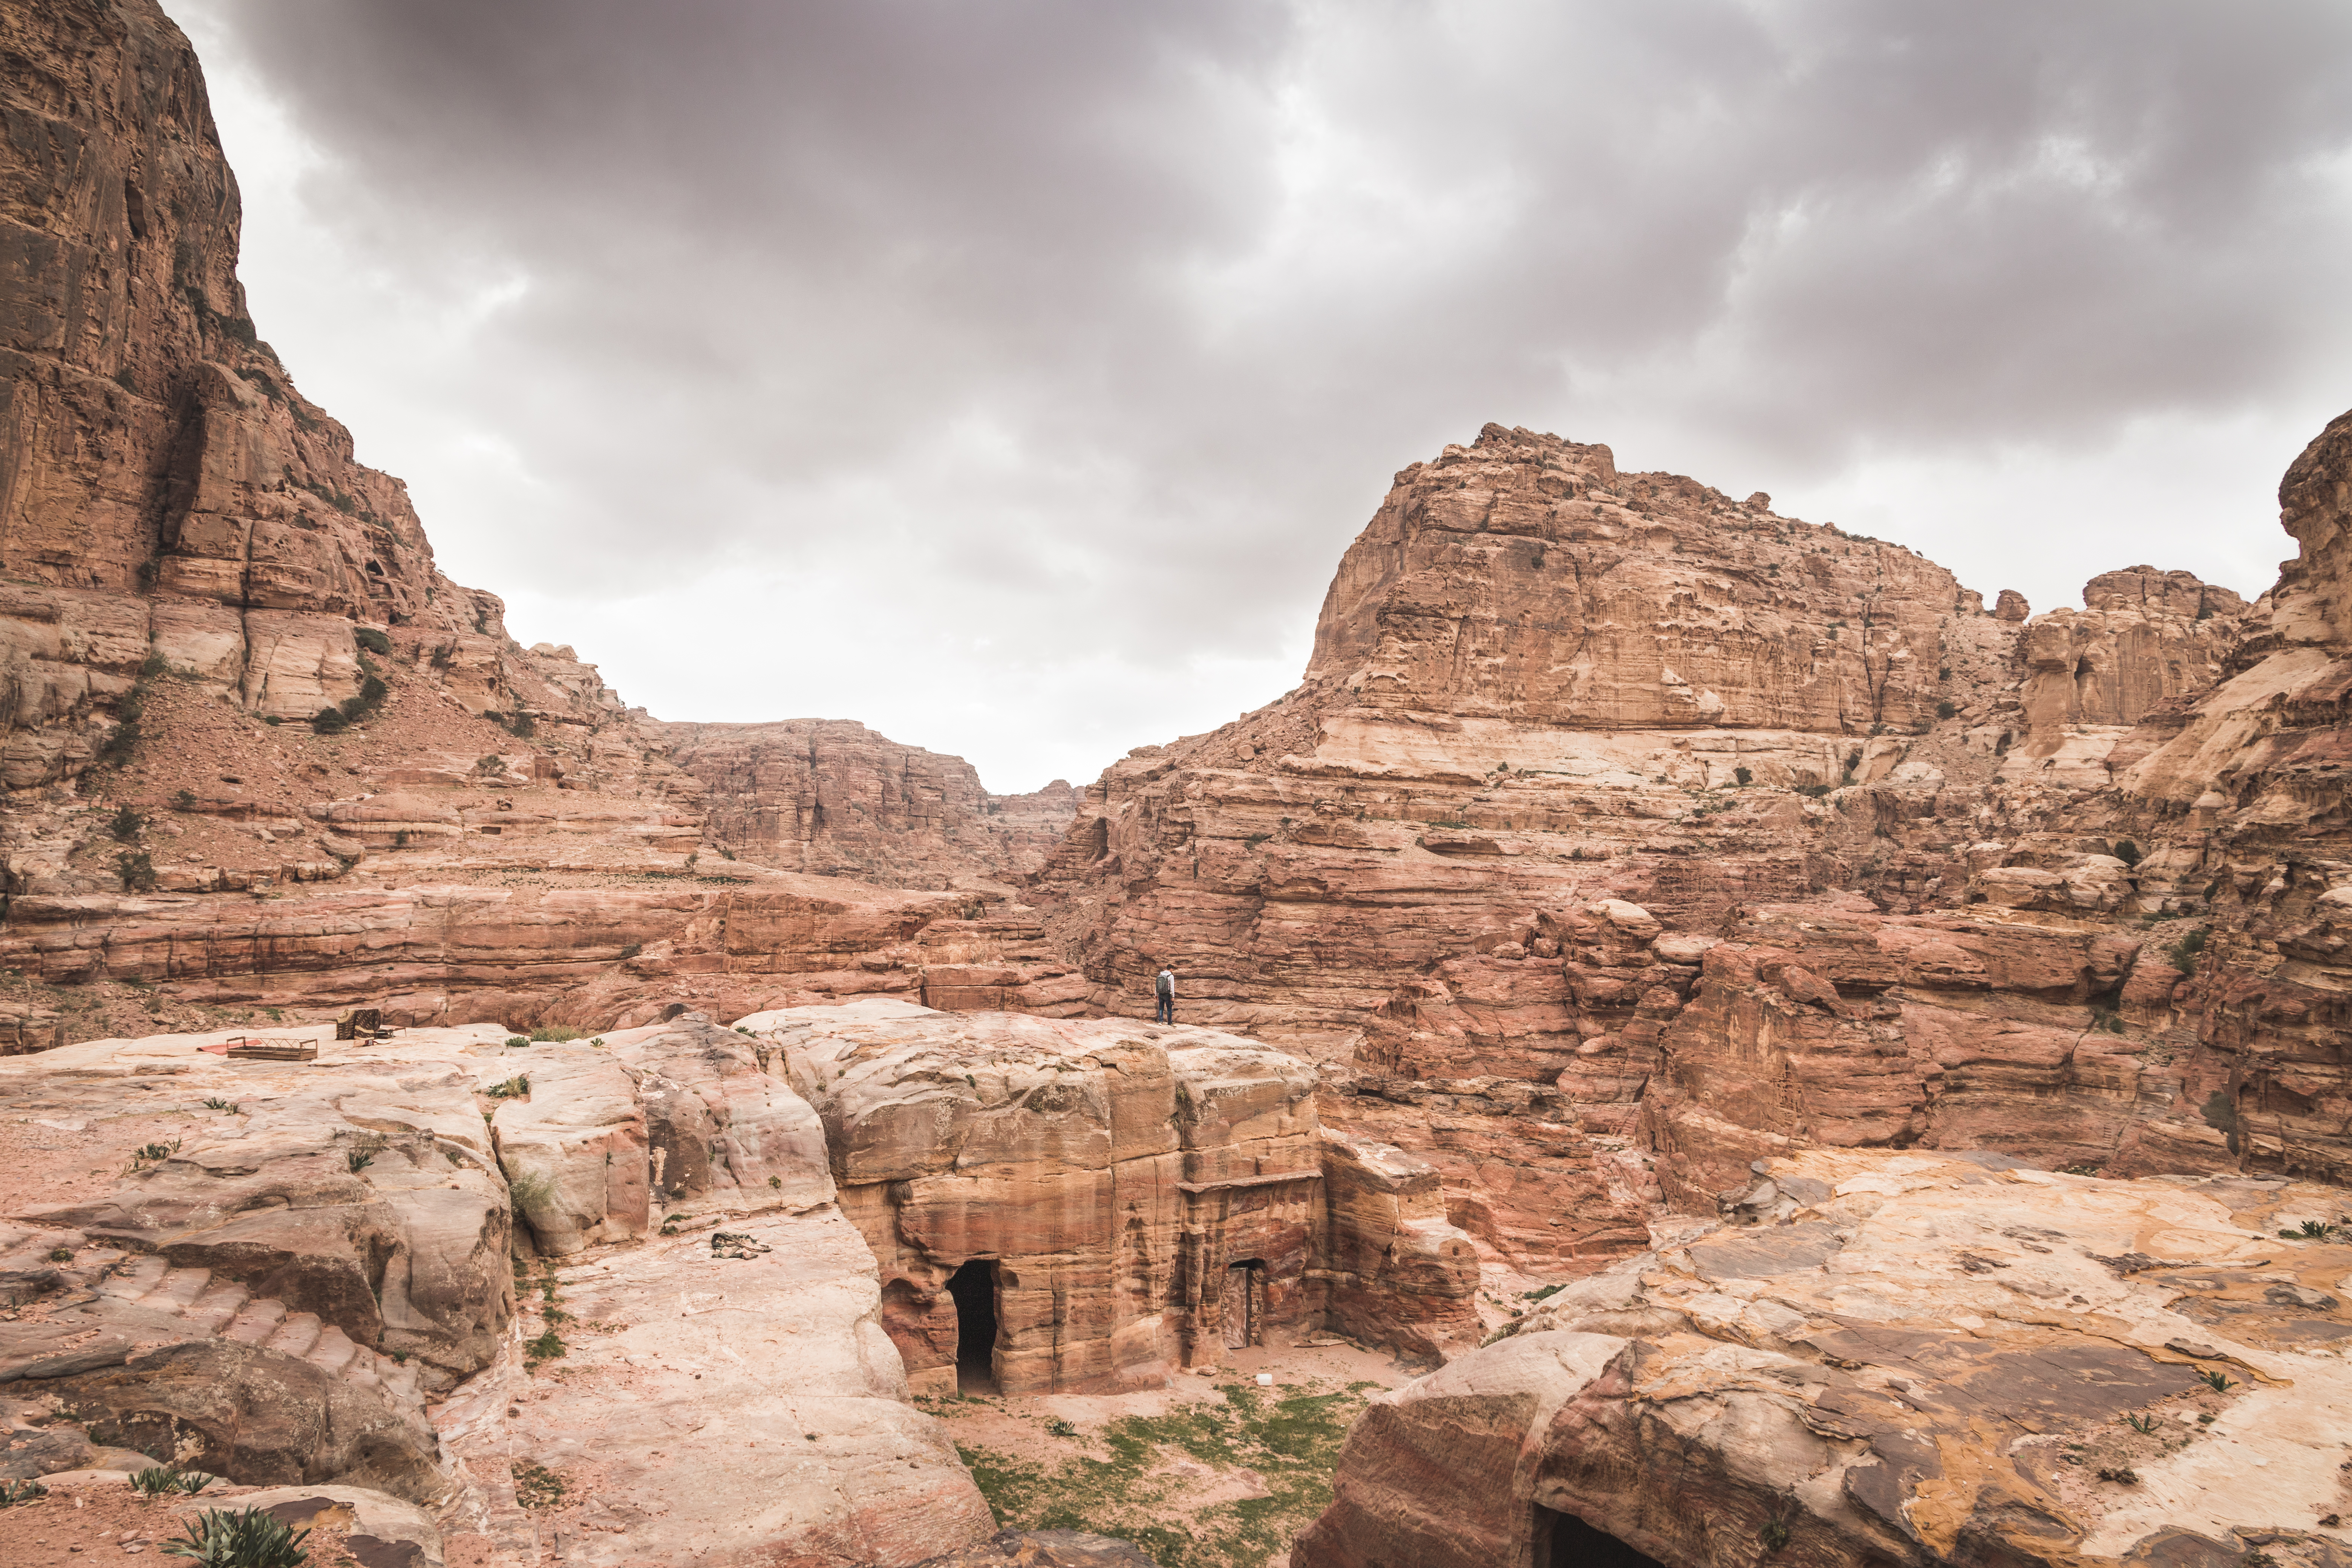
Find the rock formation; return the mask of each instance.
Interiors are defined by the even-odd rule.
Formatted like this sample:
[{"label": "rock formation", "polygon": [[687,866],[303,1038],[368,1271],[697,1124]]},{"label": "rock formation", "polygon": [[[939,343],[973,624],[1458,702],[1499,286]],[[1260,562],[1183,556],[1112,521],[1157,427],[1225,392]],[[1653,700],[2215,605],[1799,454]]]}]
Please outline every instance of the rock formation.
[{"label": "rock formation", "polygon": [[[1068,816],[1070,790],[989,797],[969,767],[845,723],[664,725],[628,707],[569,646],[515,644],[496,598],[443,577],[401,482],[356,463],[349,432],[302,395],[249,318],[236,274],[239,208],[192,51],[152,0],[0,5],[8,56],[5,216],[19,242],[0,293],[6,416],[0,448],[0,961],[51,988],[151,984],[178,1011],[373,1003],[406,1023],[532,1022],[580,1016],[563,998],[596,980],[594,1025],[719,1003],[719,983],[746,967],[716,933],[760,925],[805,940],[751,966],[766,978],[733,1011],[824,999],[828,973],[946,920],[928,951],[969,994],[949,1005],[1038,1005],[1035,922],[1013,906],[1003,880],[1034,866]],[[18,1050],[114,1032],[67,994],[32,998],[0,1030]],[[924,964],[880,961],[895,992],[932,994]],[[963,895],[891,902],[878,921],[865,883]],[[769,872],[845,874],[839,885]]]},{"label": "rock formation", "polygon": [[1172,963],[1190,1018],[1286,1043],[1325,1063],[1324,1121],[1409,1148],[1440,1170],[1451,1218],[1512,1261],[1575,1271],[1641,1249],[1654,1204],[1703,1205],[1757,1157],[1804,1145],[1985,1148],[2120,1174],[2252,1167],[2342,1180],[2352,1122],[2340,1091],[2344,954],[2329,916],[2352,891],[2344,836],[2341,583],[2352,426],[2339,420],[2291,470],[2281,498],[2303,553],[2262,602],[2145,565],[2094,578],[2081,611],[1997,613],[1906,550],[1787,520],[1669,475],[1620,476],[1606,449],[1489,425],[1475,444],[1407,469],[1335,577],[1305,685],[1215,733],[1132,753],[1094,785],[1034,891],[1103,1012],[1142,1012],[1144,976]]},{"label": "rock formation", "polygon": [[962,1372],[1008,1394],[1154,1387],[1176,1370],[1216,1362],[1224,1345],[1275,1342],[1325,1325],[1429,1360],[1476,1335],[1473,1248],[1437,1205],[1435,1172],[1399,1151],[1320,1134],[1307,1063],[1219,1032],[1110,1020],[1055,1021],[995,1013],[952,1016],[880,1001],[743,1018],[823,1120],[842,1207],[864,1233],[883,1271],[883,1319],[918,1391],[954,1394]]},{"label": "rock formation", "polygon": [[1331,1507],[1292,1550],[1297,1568],[1412,1562],[1421,1568],[1624,1560],[1627,1546],[1667,1568],[1776,1556],[1823,1564],[2137,1562],[2341,1561],[2348,1483],[2332,1409],[2352,1392],[2337,1347],[2352,1331],[2340,1287],[2352,1250],[2329,1234],[2345,1194],[2276,1178],[2171,1177],[2117,1182],[2046,1174],[2003,1157],[1815,1149],[1770,1158],[1727,1204],[1730,1223],[1685,1226],[1653,1250],[1566,1289],[1481,1350],[1376,1401],[1350,1434]]},{"label": "rock formation", "polygon": [[[719,1562],[906,1563],[979,1541],[994,1526],[942,1428],[907,1403],[907,1377],[877,1318],[883,1303],[871,1252],[835,1203],[823,1128],[750,1036],[692,1016],[585,1043],[514,1044],[497,1027],[406,1030],[384,1041],[318,1043],[316,1061],[246,1060],[212,1054],[218,1037],[81,1043],[0,1063],[0,1112],[40,1135],[0,1194],[9,1217],[0,1234],[0,1388],[57,1430],[35,1473],[68,1469],[105,1449],[182,1461],[243,1483],[359,1486],[410,1499],[517,1561],[658,1561],[730,1542]],[[517,1464],[568,1479],[565,1501],[518,1509]],[[675,1452],[678,1434],[724,1426],[761,1440]],[[94,1167],[82,1190],[43,1203],[39,1176]],[[265,1037],[318,1041],[317,1028]]]}]

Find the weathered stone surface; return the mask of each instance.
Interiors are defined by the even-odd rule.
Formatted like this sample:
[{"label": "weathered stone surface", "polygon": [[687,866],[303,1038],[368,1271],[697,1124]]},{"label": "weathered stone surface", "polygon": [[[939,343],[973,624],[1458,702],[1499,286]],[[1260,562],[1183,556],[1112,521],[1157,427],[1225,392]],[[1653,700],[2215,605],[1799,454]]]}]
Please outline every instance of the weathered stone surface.
[{"label": "weathered stone surface", "polygon": [[2167,1555],[2165,1543],[2200,1538],[2230,1556],[2271,1541],[2342,1551],[2340,1447],[2328,1410],[2352,1390],[2334,1347],[2352,1328],[2337,1283],[2352,1248],[2280,1240],[2276,1229],[2341,1194],[2278,1181],[2176,1177],[2123,1183],[2047,1175],[2000,1159],[1817,1150],[1771,1158],[1734,1202],[1736,1220],[1577,1285],[1514,1323],[1507,1338],[1377,1400],[1350,1434],[1331,1507],[1292,1549],[1297,1568],[1410,1562],[1426,1568],[1562,1559],[1590,1527],[1675,1568],[1785,1550],[1819,1563],[2071,1563]]},{"label": "weathered stone surface", "polygon": [[1371,1342],[1429,1357],[1475,1333],[1475,1265],[1466,1238],[1444,1220],[1432,1168],[1400,1152],[1327,1145],[1317,1126],[1311,1066],[1283,1052],[1213,1031],[1112,1020],[1051,1020],[1004,1014],[943,1015],[885,1001],[754,1016],[740,1021],[772,1046],[824,1121],[843,1208],[861,1227],[882,1266],[883,1319],[920,1391],[955,1390],[961,1316],[950,1280],[971,1260],[993,1266],[995,1334],[976,1371],[1007,1392],[1103,1390],[1159,1384],[1176,1368],[1215,1362],[1225,1344],[1279,1340],[1328,1319]]},{"label": "weathered stone surface", "polygon": [[646,1563],[904,1564],[984,1539],[994,1523],[940,1422],[912,1408],[897,1352],[876,1321],[878,1292],[872,1253],[842,1215],[828,1205],[799,1215],[772,1211],[726,1224],[767,1249],[741,1258],[718,1258],[702,1230],[576,1256],[554,1274],[566,1312],[562,1376],[509,1377],[450,1402],[438,1419],[445,1439],[474,1476],[500,1481],[517,1458],[545,1468],[567,1487],[561,1501],[530,1516],[531,1560],[603,1568]]},{"label": "weathered stone surface", "polygon": [[1076,806],[1076,791],[1063,780],[1033,795],[990,796],[969,763],[897,743],[851,721],[793,720],[757,724],[663,724],[646,728],[670,743],[677,764],[703,784],[711,804],[709,836],[740,855],[787,870],[852,877],[892,886],[946,889],[963,878],[1000,878],[1034,870],[1058,839]]},{"label": "weathered stone surface", "polygon": [[1004,1531],[971,1549],[926,1560],[914,1568],[1153,1568],[1152,1561],[1130,1542],[1077,1531],[1051,1530],[1047,1531]]}]

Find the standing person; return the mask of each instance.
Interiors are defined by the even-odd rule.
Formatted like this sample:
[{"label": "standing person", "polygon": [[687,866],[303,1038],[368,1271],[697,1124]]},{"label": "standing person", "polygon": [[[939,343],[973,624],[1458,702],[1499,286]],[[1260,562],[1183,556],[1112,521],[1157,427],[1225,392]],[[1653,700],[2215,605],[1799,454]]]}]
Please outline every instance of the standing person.
[{"label": "standing person", "polygon": [[1175,992],[1175,978],[1172,968],[1164,965],[1155,977],[1155,1022],[1172,1025]]}]

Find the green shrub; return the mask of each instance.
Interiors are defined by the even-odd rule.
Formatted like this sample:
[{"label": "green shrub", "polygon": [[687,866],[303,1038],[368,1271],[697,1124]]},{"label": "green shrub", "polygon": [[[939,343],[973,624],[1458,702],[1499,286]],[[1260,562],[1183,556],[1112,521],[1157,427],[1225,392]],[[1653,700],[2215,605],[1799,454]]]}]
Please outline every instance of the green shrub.
[{"label": "green shrub", "polygon": [[196,799],[192,791],[184,788],[175,793],[173,805],[177,811],[185,812],[193,810],[196,804]]},{"label": "green shrub", "polygon": [[1948,700],[1937,701],[1936,711],[1937,717],[1940,720],[1948,720],[1956,716],[1958,710],[1957,704]]},{"label": "green shrub", "polygon": [[577,1030],[564,1026],[541,1026],[532,1029],[529,1037],[530,1042],[557,1043],[565,1043],[578,1040],[581,1037]]},{"label": "green shrub", "polygon": [[339,707],[328,707],[317,711],[310,722],[314,732],[323,735],[341,734],[350,727],[348,719]]},{"label": "green shrub", "polygon": [[146,819],[127,804],[121,806],[109,822],[107,829],[110,837],[120,842],[128,843],[134,841],[146,825]]},{"label": "green shrub", "polygon": [[390,639],[384,631],[373,627],[362,626],[356,628],[354,635],[357,645],[362,648],[379,655],[389,656],[393,650]]},{"label": "green shrub", "polygon": [[201,1568],[300,1568],[309,1560],[300,1544],[310,1532],[308,1529],[298,1531],[264,1511],[250,1508],[240,1510],[208,1510],[187,1525],[184,1538],[164,1544],[163,1552],[190,1559]]},{"label": "green shrub", "polygon": [[118,874],[125,890],[142,892],[153,890],[159,883],[149,852],[140,851],[133,853],[122,853],[116,856]]},{"label": "green shrub", "polygon": [[2133,840],[2126,838],[2115,841],[2111,847],[2113,854],[2128,867],[2137,867],[2144,858],[2142,852]]},{"label": "green shrub", "polygon": [[1828,784],[1813,784],[1794,785],[1794,793],[1811,798],[1822,798],[1831,792]]},{"label": "green shrub", "polygon": [[2193,975],[2196,972],[2198,957],[2206,944],[2208,933],[2204,928],[2199,928],[2182,935],[2167,952],[2172,966],[2186,975]]},{"label": "green shrub", "polygon": [[0,1509],[28,1502],[46,1494],[47,1489],[36,1480],[11,1481],[0,1479]]},{"label": "green shrub", "polygon": [[526,1097],[530,1091],[529,1077],[520,1075],[489,1087],[483,1091],[488,1098],[498,1100]]},{"label": "green shrub", "polygon": [[1751,770],[1744,766],[1735,766],[1734,774],[1738,784],[1744,786],[1750,784],[1754,779]]}]

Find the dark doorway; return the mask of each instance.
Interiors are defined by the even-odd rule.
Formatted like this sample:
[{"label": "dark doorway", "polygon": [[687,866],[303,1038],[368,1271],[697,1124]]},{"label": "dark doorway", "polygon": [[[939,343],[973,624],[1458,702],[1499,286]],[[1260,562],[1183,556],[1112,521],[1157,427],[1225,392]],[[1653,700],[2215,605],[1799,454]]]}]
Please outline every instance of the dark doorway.
[{"label": "dark doorway", "polygon": [[1539,1506],[1535,1509],[1534,1568],[1663,1568],[1656,1561],[1571,1514],[1558,1512]]},{"label": "dark doorway", "polygon": [[962,1264],[948,1282],[958,1317],[957,1363],[959,1392],[995,1394],[997,1384],[993,1356],[997,1335],[997,1266],[994,1260],[972,1259]]},{"label": "dark doorway", "polygon": [[1261,1342],[1263,1331],[1265,1264],[1261,1260],[1252,1259],[1234,1263],[1228,1268],[1221,1303],[1221,1324],[1223,1342],[1227,1348],[1244,1348]]}]

